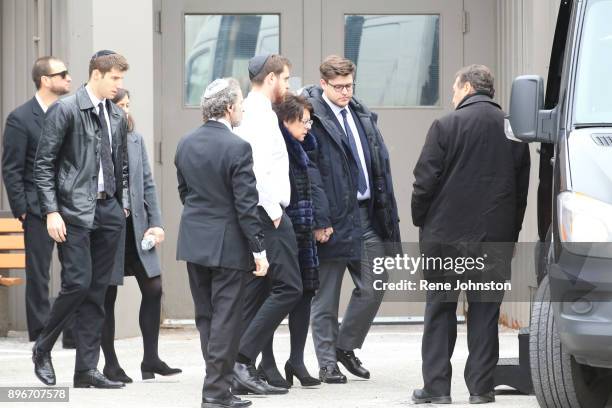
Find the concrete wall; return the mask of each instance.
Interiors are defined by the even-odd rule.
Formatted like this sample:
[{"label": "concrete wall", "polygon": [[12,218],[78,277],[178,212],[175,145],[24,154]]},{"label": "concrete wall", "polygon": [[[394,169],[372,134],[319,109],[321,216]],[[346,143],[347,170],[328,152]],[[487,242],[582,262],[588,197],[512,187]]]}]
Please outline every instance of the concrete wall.
[{"label": "concrete wall", "polygon": [[[542,76],[546,81],[552,43],[560,0],[497,0],[497,63],[498,67],[497,82],[497,98],[501,103],[504,110],[508,110],[512,80],[517,76],[525,74],[536,74]],[[528,199],[528,206],[519,240],[523,242],[535,242],[537,238],[537,197],[539,157],[536,151],[539,145],[531,143],[531,175]],[[529,324],[530,302],[506,303],[502,306],[502,321],[507,325],[513,327],[522,327]],[[515,273],[513,279],[513,287],[536,286],[535,277],[520,277]],[[515,263],[512,268],[516,273],[522,266]]]}]

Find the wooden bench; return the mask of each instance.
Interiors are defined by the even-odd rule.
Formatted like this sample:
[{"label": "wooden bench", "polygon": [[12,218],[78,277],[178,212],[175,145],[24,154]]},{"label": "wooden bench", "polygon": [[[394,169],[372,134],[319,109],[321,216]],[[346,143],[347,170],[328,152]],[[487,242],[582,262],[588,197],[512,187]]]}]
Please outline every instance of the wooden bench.
[{"label": "wooden bench", "polygon": [[25,269],[25,247],[23,229],[20,221],[13,219],[10,214],[0,214],[0,336],[6,336],[8,331],[9,316],[8,311],[8,287],[21,285],[25,282],[21,277],[13,277],[7,276],[8,271],[12,269]]}]

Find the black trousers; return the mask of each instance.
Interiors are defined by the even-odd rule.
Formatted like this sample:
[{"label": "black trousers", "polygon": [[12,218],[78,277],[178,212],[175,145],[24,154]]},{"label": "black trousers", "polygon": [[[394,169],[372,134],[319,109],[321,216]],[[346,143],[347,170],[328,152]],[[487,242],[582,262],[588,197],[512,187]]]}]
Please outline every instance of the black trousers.
[{"label": "black trousers", "polygon": [[97,200],[93,226],[88,228],[66,223],[67,234],[66,241],[58,244],[59,259],[62,265],[61,279],[62,283],[60,292],[51,309],[49,319],[34,346],[39,351],[50,351],[70,317],[74,314],[74,335],[76,346],[76,354],[75,371],[82,371],[96,368],[99,358],[101,334],[104,321],[104,298],[114,265],[115,254],[119,244],[121,231],[125,224],[124,212],[116,198],[105,200]]},{"label": "black trousers", "polygon": [[25,266],[26,278],[26,290],[25,294],[26,302],[26,312],[28,333],[30,341],[35,341],[38,337],[47,321],[50,312],[49,291],[49,284],[50,276],[49,272],[54,244],[54,240],[50,237],[47,231],[46,224],[40,217],[32,213],[27,213],[25,221],[23,223],[24,232],[26,267]]},{"label": "black trousers", "polygon": [[[450,395],[451,387],[452,367],[450,362],[454,349],[457,336],[457,321],[456,316],[458,291],[428,291],[425,313],[424,332],[422,340],[422,371],[425,389],[434,395]],[[472,394],[483,394],[493,390],[493,373],[499,357],[498,323],[503,293],[499,293],[497,301],[482,302],[482,294],[466,292],[468,302],[467,323],[467,335],[469,355],[466,364],[464,376],[468,390]]]},{"label": "black trousers", "polygon": [[296,238],[290,218],[284,213],[277,229],[263,208],[258,207],[259,213],[264,231],[267,257],[270,266],[265,277],[257,277],[251,274],[247,278],[243,319],[243,326],[245,330],[241,338],[239,353],[254,361],[261,352],[266,344],[271,340],[277,327],[301,299],[303,287],[298,261],[298,252]]},{"label": "black trousers", "polygon": [[206,365],[206,374],[203,387],[203,398],[218,398],[223,399],[229,396],[234,363],[238,352],[243,301],[244,284],[247,272],[220,268],[211,268],[192,263],[187,263],[190,287],[194,303],[196,325],[200,334],[201,349]]}]

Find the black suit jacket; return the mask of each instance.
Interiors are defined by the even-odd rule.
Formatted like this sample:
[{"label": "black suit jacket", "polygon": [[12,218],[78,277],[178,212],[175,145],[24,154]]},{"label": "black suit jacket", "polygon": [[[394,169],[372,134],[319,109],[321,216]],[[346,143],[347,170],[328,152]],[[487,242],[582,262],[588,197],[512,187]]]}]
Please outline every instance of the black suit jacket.
[{"label": "black suit jacket", "polygon": [[45,114],[34,96],[28,101],[11,112],[7,118],[3,141],[2,170],[4,183],[13,215],[17,218],[23,214],[29,212],[40,216],[40,207],[38,201],[36,189],[33,178],[33,168]]},{"label": "black suit jacket", "polygon": [[232,132],[221,122],[209,121],[200,127],[182,138],[178,145],[175,160],[180,198],[184,206],[181,218],[177,248],[177,259],[209,267],[218,267],[248,271],[254,268],[252,253],[264,251],[263,234],[257,210],[258,196],[253,168],[252,151],[250,145]]}]

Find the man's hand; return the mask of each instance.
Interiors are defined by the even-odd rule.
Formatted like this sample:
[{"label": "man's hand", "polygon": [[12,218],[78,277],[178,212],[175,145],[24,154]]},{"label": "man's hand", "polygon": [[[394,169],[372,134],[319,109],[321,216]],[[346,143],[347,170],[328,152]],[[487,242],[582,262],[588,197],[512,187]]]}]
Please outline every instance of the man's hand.
[{"label": "man's hand", "polygon": [[163,242],[165,238],[165,234],[163,229],[159,227],[152,227],[147,230],[144,234],[144,236],[150,235],[154,236],[156,240],[156,244],[159,244]]},{"label": "man's hand", "polygon": [[124,210],[125,218],[126,218],[130,215],[130,211],[129,210],[124,208]]},{"label": "man's hand", "polygon": [[23,213],[19,218],[22,222],[25,221],[27,214],[28,213]]},{"label": "man's hand", "polygon": [[277,230],[281,222],[282,216],[277,219],[273,220],[273,224]]},{"label": "man's hand", "polygon": [[61,216],[58,212],[53,212],[48,214],[47,215],[47,229],[49,234],[52,239],[58,243],[65,242],[67,234],[65,224]]},{"label": "man's hand", "polygon": [[266,276],[269,265],[266,257],[262,257],[264,258],[255,259],[256,269],[253,273],[256,276],[261,277]]},{"label": "man's hand", "polygon": [[333,228],[331,227],[326,227],[328,228],[315,229],[314,232],[315,240],[320,243],[326,243],[329,239],[331,236],[333,232]]}]

